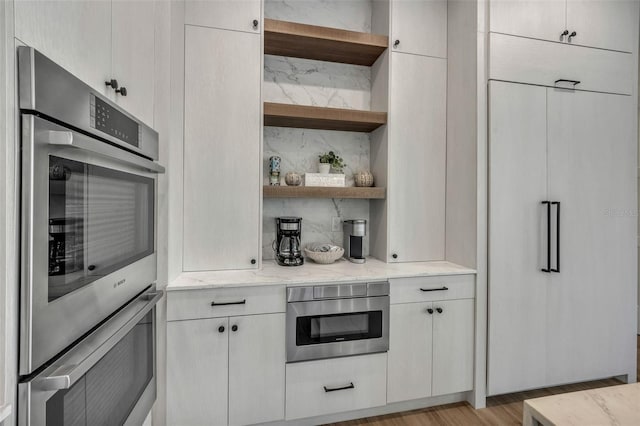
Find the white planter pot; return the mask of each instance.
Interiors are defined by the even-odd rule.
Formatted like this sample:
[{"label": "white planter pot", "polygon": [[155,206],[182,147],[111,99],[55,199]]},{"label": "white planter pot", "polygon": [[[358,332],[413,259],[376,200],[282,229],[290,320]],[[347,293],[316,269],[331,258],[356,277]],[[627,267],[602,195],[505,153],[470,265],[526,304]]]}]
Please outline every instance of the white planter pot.
[{"label": "white planter pot", "polygon": [[318,170],[319,168],[319,173],[324,174],[329,174],[331,165],[327,163],[319,163]]}]

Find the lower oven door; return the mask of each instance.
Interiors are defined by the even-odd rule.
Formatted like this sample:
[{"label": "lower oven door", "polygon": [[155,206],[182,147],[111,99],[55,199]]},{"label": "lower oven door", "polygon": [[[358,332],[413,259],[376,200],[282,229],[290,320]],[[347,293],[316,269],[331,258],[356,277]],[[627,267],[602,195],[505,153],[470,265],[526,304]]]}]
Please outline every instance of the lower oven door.
[{"label": "lower oven door", "polygon": [[300,302],[291,302],[287,304],[287,322],[286,329],[287,361],[290,362],[388,351],[389,344],[389,296],[384,296]]},{"label": "lower oven door", "polygon": [[28,381],[19,384],[19,424],[36,426],[107,425],[140,425],[148,414],[156,398],[155,331],[155,305],[163,293],[151,290],[137,298],[41,373]]},{"label": "lower oven door", "polygon": [[30,114],[22,114],[22,254],[20,344],[19,375],[29,375],[66,348],[142,291],[156,280],[155,223],[155,200],[157,173],[149,169],[159,167],[153,162],[75,131]]}]

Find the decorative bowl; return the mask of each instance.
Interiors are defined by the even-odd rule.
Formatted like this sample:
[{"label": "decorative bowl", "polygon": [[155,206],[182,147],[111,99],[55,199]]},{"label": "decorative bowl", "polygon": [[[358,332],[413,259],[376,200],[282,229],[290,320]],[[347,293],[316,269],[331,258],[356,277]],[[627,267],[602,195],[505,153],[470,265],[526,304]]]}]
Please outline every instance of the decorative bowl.
[{"label": "decorative bowl", "polygon": [[293,172],[287,172],[285,176],[285,181],[288,186],[299,186],[302,182],[302,178],[300,174]]},{"label": "decorative bowl", "polygon": [[307,245],[304,250],[305,252],[305,256],[311,259],[316,263],[323,264],[330,264],[341,258],[344,254],[344,248],[330,244],[314,243]]},{"label": "decorative bowl", "polygon": [[366,171],[361,171],[354,174],[354,180],[355,186],[360,187],[369,187],[373,186],[374,181],[373,176],[370,172]]}]

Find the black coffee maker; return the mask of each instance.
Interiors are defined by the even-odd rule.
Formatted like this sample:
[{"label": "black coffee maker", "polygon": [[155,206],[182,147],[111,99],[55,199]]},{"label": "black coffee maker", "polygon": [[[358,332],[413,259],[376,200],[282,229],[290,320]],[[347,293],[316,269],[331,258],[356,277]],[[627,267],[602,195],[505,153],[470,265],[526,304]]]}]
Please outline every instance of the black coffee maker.
[{"label": "black coffee maker", "polygon": [[275,252],[277,263],[283,266],[298,266],[303,265],[304,261],[302,254],[300,240],[301,242],[301,224],[302,218],[296,217],[281,217],[276,219],[276,239],[273,243],[273,248]]}]

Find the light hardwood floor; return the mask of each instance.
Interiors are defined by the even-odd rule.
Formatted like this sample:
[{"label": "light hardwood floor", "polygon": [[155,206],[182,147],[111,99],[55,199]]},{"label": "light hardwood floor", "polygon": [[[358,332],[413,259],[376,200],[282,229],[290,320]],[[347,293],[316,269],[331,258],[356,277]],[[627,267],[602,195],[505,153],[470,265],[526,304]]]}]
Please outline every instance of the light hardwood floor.
[{"label": "light hardwood floor", "polygon": [[[486,409],[474,410],[468,403],[458,403],[437,407],[389,415],[332,424],[331,426],[358,426],[362,425],[373,426],[467,426],[480,425],[484,426],[503,425],[522,425],[523,400],[527,399],[563,393],[621,384],[622,383],[614,379],[604,380],[517,393],[488,398]],[[638,341],[638,381],[640,381],[640,335]]]}]

